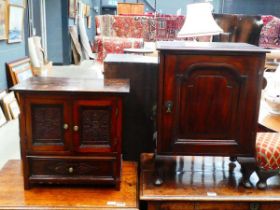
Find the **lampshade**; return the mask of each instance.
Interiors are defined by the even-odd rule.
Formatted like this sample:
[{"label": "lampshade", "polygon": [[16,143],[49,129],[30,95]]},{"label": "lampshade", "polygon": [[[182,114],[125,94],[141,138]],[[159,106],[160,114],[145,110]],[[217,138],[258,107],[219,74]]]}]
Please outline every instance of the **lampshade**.
[{"label": "lampshade", "polygon": [[196,4],[191,4],[187,5],[187,12],[186,19],[183,26],[179,32],[177,36],[180,37],[193,37],[202,36],[215,35],[223,32],[223,31],[217,24],[214,19],[212,15],[213,6],[209,3],[194,3]]}]

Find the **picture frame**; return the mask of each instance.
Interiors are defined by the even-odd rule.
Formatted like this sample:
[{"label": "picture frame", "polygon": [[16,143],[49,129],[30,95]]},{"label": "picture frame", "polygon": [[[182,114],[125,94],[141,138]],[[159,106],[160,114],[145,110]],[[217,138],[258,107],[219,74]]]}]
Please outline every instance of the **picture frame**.
[{"label": "picture frame", "polygon": [[12,85],[15,85],[33,76],[34,75],[32,70],[30,58],[26,57],[21,59],[7,63],[7,67],[10,78]]},{"label": "picture frame", "polygon": [[69,18],[76,18],[77,10],[77,0],[68,0],[68,8]]},{"label": "picture frame", "polygon": [[0,40],[4,40],[7,39],[7,18],[8,20],[7,14],[8,10],[7,12],[7,2],[4,0],[0,0]]},{"label": "picture frame", "polygon": [[10,114],[11,112],[12,119],[14,119],[18,118],[18,117],[20,114],[20,109],[17,101],[16,98],[10,102],[8,106],[9,108]]},{"label": "picture frame", "polygon": [[6,0],[9,1],[9,5],[14,5],[22,7],[24,7],[25,9],[26,5],[26,0]]},{"label": "picture frame", "polygon": [[14,92],[10,92],[8,93],[3,97],[2,102],[2,106],[4,114],[5,115],[7,120],[12,120],[13,118],[13,116],[11,112],[10,104],[15,101],[16,101],[15,95]]},{"label": "picture frame", "polygon": [[14,43],[23,41],[23,37],[24,21],[24,8],[19,6],[13,5],[9,5],[9,22],[8,27],[9,25],[8,34],[8,43]]},{"label": "picture frame", "polygon": [[6,123],[7,121],[7,120],[1,107],[0,108],[0,127]]}]

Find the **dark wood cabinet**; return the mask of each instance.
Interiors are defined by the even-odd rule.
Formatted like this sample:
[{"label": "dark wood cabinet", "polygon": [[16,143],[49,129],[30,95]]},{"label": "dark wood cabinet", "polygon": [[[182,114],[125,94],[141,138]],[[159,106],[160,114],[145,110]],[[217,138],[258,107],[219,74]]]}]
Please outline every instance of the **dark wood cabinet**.
[{"label": "dark wood cabinet", "polygon": [[130,92],[123,100],[123,102],[125,109],[123,116],[123,137],[122,146],[123,158],[126,160],[135,160],[139,161],[140,154],[144,152],[154,152],[155,144],[153,137],[153,134],[155,130],[154,120],[155,116],[155,109],[157,101],[157,84],[158,62],[158,58],[156,57],[145,56],[130,54],[108,54],[104,61],[104,77],[107,79],[130,79]]},{"label": "dark wood cabinet", "polygon": [[158,88],[159,92],[157,126],[158,130],[157,149],[157,155],[204,155],[244,157],[254,159],[255,153],[255,141],[264,66],[265,56],[265,50],[245,43],[205,43],[183,42],[158,42],[158,49],[160,54],[159,83]]},{"label": "dark wood cabinet", "polygon": [[25,188],[28,189],[32,183],[80,183],[98,184],[102,183],[113,184],[118,188],[120,184],[121,162],[122,107],[122,103],[121,94],[129,91],[128,81],[124,80],[92,80],[53,78],[33,78],[12,88],[19,93],[21,113],[20,119],[21,137],[21,145],[22,159],[24,164]]}]

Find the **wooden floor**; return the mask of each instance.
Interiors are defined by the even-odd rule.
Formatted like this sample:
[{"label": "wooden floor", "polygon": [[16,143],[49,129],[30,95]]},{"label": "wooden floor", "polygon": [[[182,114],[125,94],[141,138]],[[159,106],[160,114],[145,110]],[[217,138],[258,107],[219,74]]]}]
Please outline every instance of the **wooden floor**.
[{"label": "wooden floor", "polygon": [[268,180],[268,188],[265,190],[260,190],[255,187],[258,179],[255,173],[252,175],[251,180],[254,186],[252,189],[246,189],[242,186],[240,186],[241,173],[240,172],[240,167],[238,163],[230,163],[228,158],[224,157],[178,157],[174,158],[170,157],[163,159],[164,183],[160,186],[156,186],[153,184],[154,178],[154,165],[153,154],[146,153],[141,155],[141,167],[140,190],[140,199],[147,201],[182,201],[223,202],[227,201],[230,202],[280,202],[280,176],[275,176]]},{"label": "wooden floor", "polygon": [[90,187],[77,187],[73,186],[69,187],[49,186],[37,186],[29,190],[25,191],[23,187],[23,177],[21,171],[21,162],[18,160],[9,160],[0,172],[0,209],[68,209],[87,209],[110,210],[114,209],[123,210],[137,210],[138,208],[137,170],[137,163],[123,161],[121,189],[118,191],[111,187],[104,188]]}]

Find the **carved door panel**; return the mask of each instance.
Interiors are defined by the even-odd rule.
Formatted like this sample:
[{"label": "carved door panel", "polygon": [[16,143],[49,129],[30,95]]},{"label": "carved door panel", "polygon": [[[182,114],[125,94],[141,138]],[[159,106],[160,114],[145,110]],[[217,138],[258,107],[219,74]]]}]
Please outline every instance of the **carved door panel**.
[{"label": "carved door panel", "polygon": [[[169,65],[169,70],[165,72],[164,79],[165,82],[161,114],[163,125],[160,135],[161,140],[160,152],[166,152],[171,151],[177,153],[200,154],[207,154],[224,155],[235,154],[239,151],[244,153],[242,146],[240,128],[245,122],[242,118],[244,107],[244,97],[246,97],[246,84],[247,80],[246,75],[242,75],[236,67],[228,64],[221,59],[219,62],[202,62],[207,59],[201,59],[201,61],[185,65],[184,60],[179,58],[173,59],[167,60],[166,64]],[[173,65],[175,59],[181,64]]]},{"label": "carved door panel", "polygon": [[73,109],[74,122],[73,126],[74,136],[73,134],[75,147],[74,150],[80,152],[111,152],[116,151],[120,137],[120,133],[121,119],[119,106],[120,102],[115,98],[104,98],[106,99],[84,100],[78,100],[74,102]]},{"label": "carved door panel", "polygon": [[70,135],[71,135],[69,127],[71,122],[71,113],[69,105],[67,104],[67,100],[60,98],[39,97],[33,98],[26,98],[26,105],[27,145],[29,151],[42,151],[46,152],[57,151],[71,151],[71,146]]}]

